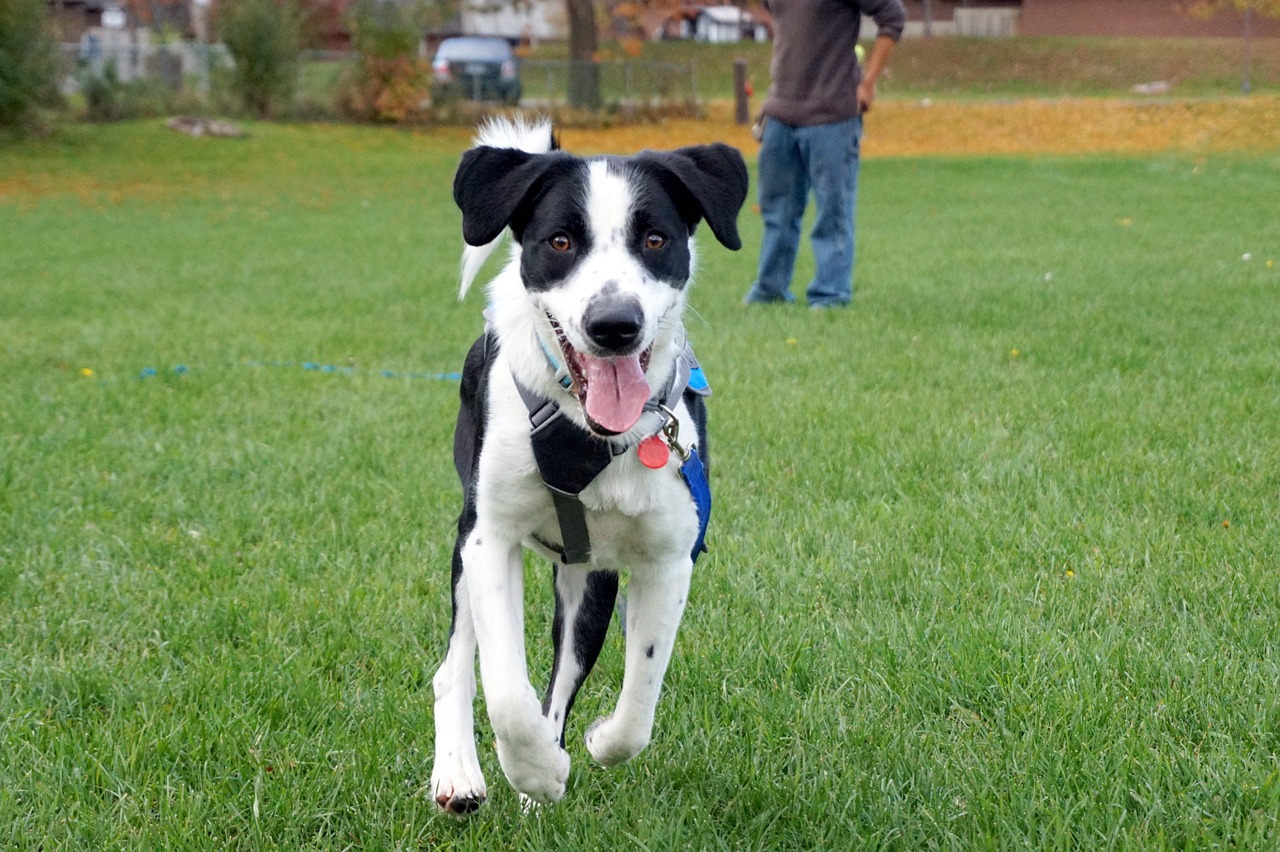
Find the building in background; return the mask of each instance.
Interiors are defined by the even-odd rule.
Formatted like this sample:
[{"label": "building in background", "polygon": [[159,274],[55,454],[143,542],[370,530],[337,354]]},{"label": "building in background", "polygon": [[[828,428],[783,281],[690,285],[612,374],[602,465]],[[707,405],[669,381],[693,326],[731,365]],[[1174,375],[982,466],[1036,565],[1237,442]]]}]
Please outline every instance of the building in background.
[{"label": "building in background", "polygon": [[725,4],[713,6],[692,5],[683,7],[665,17],[649,34],[656,40],[691,40],[712,43],[731,43],[745,41],[765,42],[772,38],[771,19],[759,9],[751,11],[738,6]]},{"label": "building in background", "polygon": [[568,25],[567,12],[563,0],[462,0],[459,9],[458,32],[467,35],[497,36],[525,44],[549,41],[561,41],[567,38]]}]

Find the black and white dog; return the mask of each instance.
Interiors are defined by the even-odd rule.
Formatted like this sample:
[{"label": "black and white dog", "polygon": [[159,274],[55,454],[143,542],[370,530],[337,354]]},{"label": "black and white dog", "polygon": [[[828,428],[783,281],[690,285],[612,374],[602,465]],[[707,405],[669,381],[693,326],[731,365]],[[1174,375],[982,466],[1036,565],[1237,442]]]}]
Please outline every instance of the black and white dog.
[{"label": "black and white dog", "polygon": [[[625,674],[616,710],[589,726],[585,746],[597,762],[610,767],[636,756],[650,740],[655,710],[711,506],[705,475],[705,382],[688,346],[682,318],[694,257],[694,227],[704,219],[715,237],[731,250],[741,248],[735,220],[746,195],[748,175],[741,154],[723,143],[587,160],[558,150],[549,124],[518,120],[489,122],[460,161],[453,192],[464,219],[463,293],[506,231],[512,238],[511,260],[488,286],[487,328],[466,357],[455,441],[455,462],[465,494],[452,565],[453,619],[446,656],[434,678],[436,734],[431,794],[444,811],[461,814],[475,811],[488,795],[476,750],[473,712],[476,651],[500,764],[511,785],[532,802],[553,803],[563,796],[571,762],[564,748],[565,724],[576,694],[600,652],[618,592],[618,571],[628,571]],[[542,702],[529,682],[524,639],[522,546],[540,552],[555,564],[554,665]]]}]

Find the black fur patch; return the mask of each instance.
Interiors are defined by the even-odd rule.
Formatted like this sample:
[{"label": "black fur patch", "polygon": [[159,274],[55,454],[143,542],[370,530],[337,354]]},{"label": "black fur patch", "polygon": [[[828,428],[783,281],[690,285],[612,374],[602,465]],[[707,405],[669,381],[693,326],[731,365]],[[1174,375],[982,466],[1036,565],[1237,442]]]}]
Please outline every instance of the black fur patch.
[{"label": "black fur patch", "polygon": [[[592,249],[597,236],[591,233],[584,205],[588,196],[588,161],[557,150],[537,155],[518,150],[483,146],[466,151],[454,179],[454,197],[463,214],[463,238],[474,247],[487,244],[508,227],[522,248],[521,271],[524,285],[535,292],[550,289],[563,281]],[[646,151],[629,158],[606,157],[610,171],[627,180],[636,203],[624,236],[628,249],[654,277],[684,288],[690,275],[688,240],[698,223],[705,220],[717,239],[732,250],[742,247],[735,220],[747,193],[747,170],[738,150],[719,143],[664,152]]]}]

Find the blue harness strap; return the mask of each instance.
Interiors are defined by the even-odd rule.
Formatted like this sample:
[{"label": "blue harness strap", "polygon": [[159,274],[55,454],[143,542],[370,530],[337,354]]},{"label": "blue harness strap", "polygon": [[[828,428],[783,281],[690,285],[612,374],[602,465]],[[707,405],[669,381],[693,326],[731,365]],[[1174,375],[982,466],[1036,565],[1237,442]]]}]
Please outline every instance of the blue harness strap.
[{"label": "blue harness strap", "polygon": [[690,491],[697,510],[699,521],[699,531],[692,550],[692,558],[695,563],[702,552],[706,552],[705,537],[710,517],[712,498],[706,471],[695,447],[689,450],[689,456],[680,467],[680,473]]}]

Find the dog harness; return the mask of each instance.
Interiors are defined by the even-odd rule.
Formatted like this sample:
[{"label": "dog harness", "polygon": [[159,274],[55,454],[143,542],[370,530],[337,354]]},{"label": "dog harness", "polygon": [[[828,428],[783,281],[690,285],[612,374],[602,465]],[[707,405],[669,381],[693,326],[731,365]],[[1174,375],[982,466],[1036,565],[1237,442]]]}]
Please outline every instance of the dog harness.
[{"label": "dog harness", "polygon": [[[516,380],[515,384],[529,413],[532,449],[541,476],[552,497],[561,534],[562,547],[539,539],[540,544],[559,554],[564,564],[581,564],[591,560],[591,544],[580,494],[610,463],[614,457],[653,441],[666,442],[659,449],[661,460],[657,467],[665,467],[666,447],[674,450],[681,459],[679,471],[693,499],[698,513],[699,529],[691,555],[694,561],[706,550],[705,535],[710,516],[711,496],[705,467],[695,447],[685,448],[679,441],[677,421],[671,407],[684,395],[709,396],[710,388],[690,346],[686,343],[678,357],[672,379],[665,389],[646,403],[641,419],[648,426],[641,433],[649,436],[637,445],[615,445],[582,428],[565,414],[558,403],[535,394]],[[544,353],[558,377],[562,369],[544,348]]]}]

